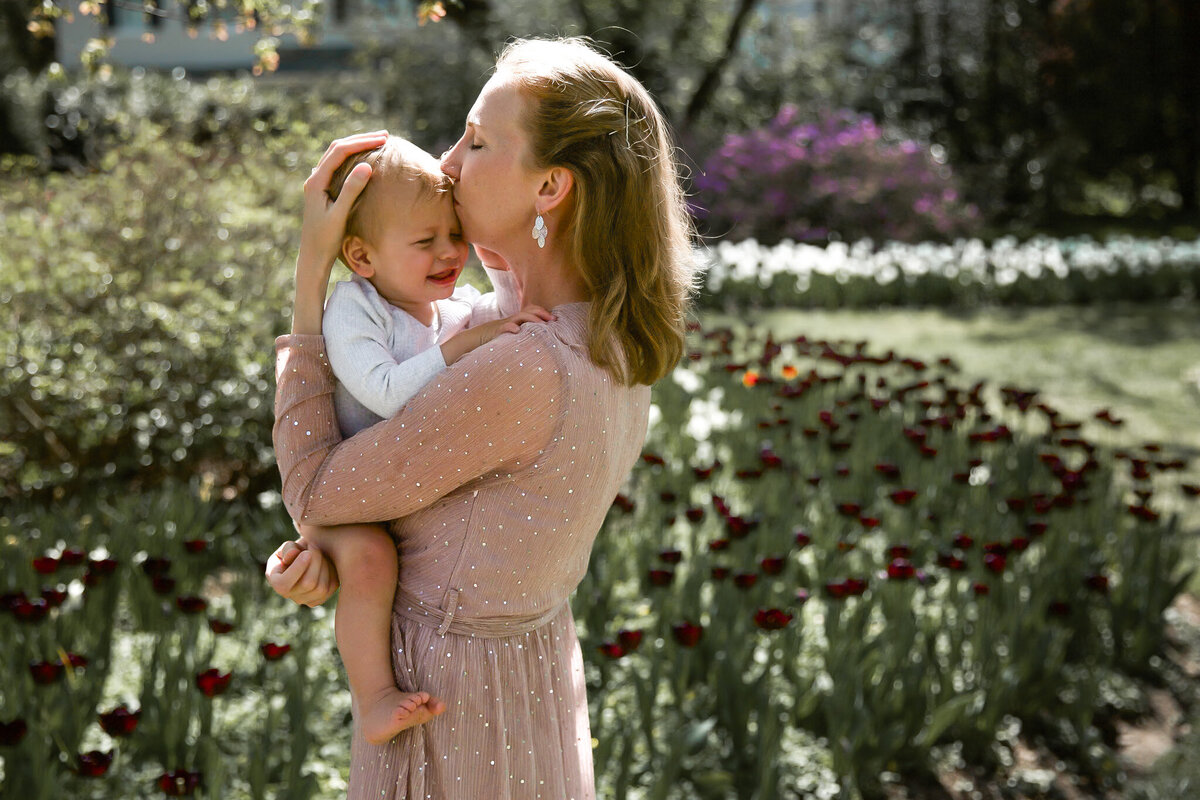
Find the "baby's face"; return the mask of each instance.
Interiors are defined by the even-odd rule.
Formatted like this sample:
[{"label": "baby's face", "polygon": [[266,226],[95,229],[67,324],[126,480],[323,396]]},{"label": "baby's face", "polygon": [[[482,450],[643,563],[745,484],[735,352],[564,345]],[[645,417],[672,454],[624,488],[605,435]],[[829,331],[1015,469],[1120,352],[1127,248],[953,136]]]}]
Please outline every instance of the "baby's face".
[{"label": "baby's face", "polygon": [[431,302],[449,297],[466,262],[468,252],[450,194],[446,193],[434,199],[380,198],[393,209],[381,235],[373,245],[375,252],[375,273],[370,281],[384,298],[396,306],[410,310],[427,306]]}]

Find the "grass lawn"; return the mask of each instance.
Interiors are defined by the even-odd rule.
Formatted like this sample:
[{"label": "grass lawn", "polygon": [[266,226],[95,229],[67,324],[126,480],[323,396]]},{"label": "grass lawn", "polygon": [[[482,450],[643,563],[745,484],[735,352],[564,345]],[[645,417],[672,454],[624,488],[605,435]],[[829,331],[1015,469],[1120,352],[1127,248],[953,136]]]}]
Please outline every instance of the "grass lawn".
[{"label": "grass lawn", "polygon": [[[899,355],[925,359],[948,356],[957,362],[967,383],[986,378],[994,389],[1007,383],[1042,392],[1040,398],[1072,419],[1085,420],[1084,435],[1119,449],[1154,441],[1191,462],[1184,480],[1200,484],[1200,304],[1148,306],[1062,307],[1028,309],[993,308],[969,311],[900,309],[838,311],[766,310],[753,312],[754,323],[770,328],[778,338],[804,334],[810,338],[868,340],[870,352],[879,353],[893,348]],[[1200,565],[1200,503],[1184,501],[1174,492],[1161,501],[1163,510],[1182,510],[1181,528],[1193,538],[1190,566]],[[1116,431],[1091,418],[1093,413],[1105,407],[1126,423]],[[720,313],[705,314],[706,327],[744,323],[747,318]],[[1200,596],[1200,571],[1191,582],[1189,591]]]}]

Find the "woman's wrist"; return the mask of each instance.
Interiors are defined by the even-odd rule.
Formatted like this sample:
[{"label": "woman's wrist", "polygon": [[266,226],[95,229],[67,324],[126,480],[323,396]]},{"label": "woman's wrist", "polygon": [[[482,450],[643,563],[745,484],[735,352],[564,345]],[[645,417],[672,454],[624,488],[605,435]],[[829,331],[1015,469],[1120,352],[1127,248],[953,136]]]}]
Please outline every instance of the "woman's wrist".
[{"label": "woman's wrist", "polygon": [[322,321],[325,297],[328,284],[328,278],[332,265],[323,270],[306,267],[298,261],[295,279],[295,295],[292,324],[292,334],[320,335],[322,331]]}]

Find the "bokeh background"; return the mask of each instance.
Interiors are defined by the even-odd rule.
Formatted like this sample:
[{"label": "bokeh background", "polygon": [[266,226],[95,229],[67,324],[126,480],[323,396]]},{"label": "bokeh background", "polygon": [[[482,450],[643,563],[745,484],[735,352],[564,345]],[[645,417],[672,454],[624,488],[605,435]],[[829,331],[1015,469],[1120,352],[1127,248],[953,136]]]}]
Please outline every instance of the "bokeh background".
[{"label": "bokeh background", "polygon": [[350,713],[327,611],[291,608],[264,590],[260,563],[289,532],[271,451],[273,338],[286,330],[303,179],[332,137],[386,126],[438,154],[452,143],[501,46],[514,35],[588,35],[645,83],[675,129],[704,266],[688,359],[659,388],[647,452],[606,524],[576,605],[587,668],[601,797],[1187,797],[1196,785],[1194,708],[1200,664],[1196,534],[1200,521],[1200,7],[1189,0],[445,0],[146,0],[11,0],[0,5],[0,577],[0,789],[40,797],[329,797],[345,787]]}]

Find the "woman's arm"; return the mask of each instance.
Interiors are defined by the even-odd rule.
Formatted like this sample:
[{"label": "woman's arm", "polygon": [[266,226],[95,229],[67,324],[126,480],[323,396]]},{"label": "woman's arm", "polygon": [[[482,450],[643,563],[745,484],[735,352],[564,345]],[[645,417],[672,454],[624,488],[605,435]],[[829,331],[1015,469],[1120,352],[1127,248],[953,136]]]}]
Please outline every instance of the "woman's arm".
[{"label": "woman's arm", "polygon": [[309,524],[324,525],[391,520],[418,511],[478,477],[523,469],[550,443],[566,410],[561,401],[563,382],[553,350],[559,344],[540,323],[523,325],[520,333],[502,336],[470,353],[428,385],[398,415],[342,442],[333,405],[334,378],[324,351],[324,337],[307,335],[281,336],[277,341],[276,421],[273,432],[276,455],[283,482],[283,501],[293,519]]},{"label": "woman's arm", "polygon": [[301,239],[295,274],[296,286],[292,325],[292,334],[318,335],[322,332],[321,325],[326,292],[331,271],[341,247],[347,218],[354,201],[365,186],[372,172],[369,164],[358,164],[346,179],[336,201],[330,201],[326,191],[334,172],[349,155],[380,146],[387,140],[387,131],[377,131],[334,140],[303,185],[304,205]]}]

